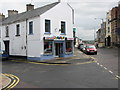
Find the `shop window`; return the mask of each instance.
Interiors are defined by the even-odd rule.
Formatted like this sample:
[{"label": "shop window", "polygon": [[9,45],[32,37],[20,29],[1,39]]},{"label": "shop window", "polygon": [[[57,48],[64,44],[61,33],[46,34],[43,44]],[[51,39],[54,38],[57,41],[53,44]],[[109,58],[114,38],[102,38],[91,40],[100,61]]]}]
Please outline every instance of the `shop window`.
[{"label": "shop window", "polygon": [[44,54],[52,54],[52,49],[53,45],[52,47],[52,41],[45,41],[44,44]]},{"label": "shop window", "polygon": [[51,29],[50,25],[50,23],[51,25],[50,20],[45,20],[45,31],[46,33],[50,33],[50,27]]},{"label": "shop window", "polygon": [[66,52],[72,52],[72,41],[66,41]]},{"label": "shop window", "polygon": [[65,31],[66,27],[65,22],[61,21],[61,33],[65,34]]}]

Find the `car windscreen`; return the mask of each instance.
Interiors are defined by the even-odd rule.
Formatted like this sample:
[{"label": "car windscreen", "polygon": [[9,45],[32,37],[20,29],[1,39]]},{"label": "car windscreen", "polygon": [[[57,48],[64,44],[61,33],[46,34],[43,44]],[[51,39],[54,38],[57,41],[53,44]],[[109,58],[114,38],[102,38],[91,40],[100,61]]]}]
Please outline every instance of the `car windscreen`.
[{"label": "car windscreen", "polygon": [[87,48],[95,48],[94,44],[93,46],[87,46]]}]

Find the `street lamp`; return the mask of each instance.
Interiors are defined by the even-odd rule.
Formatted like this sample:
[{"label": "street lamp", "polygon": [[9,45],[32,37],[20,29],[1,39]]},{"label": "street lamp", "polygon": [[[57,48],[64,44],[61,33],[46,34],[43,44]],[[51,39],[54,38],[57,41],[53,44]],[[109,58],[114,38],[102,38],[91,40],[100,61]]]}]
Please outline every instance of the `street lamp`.
[{"label": "street lamp", "polygon": [[104,21],[104,19],[102,18],[94,18],[95,20],[98,19],[102,20],[102,24]]}]

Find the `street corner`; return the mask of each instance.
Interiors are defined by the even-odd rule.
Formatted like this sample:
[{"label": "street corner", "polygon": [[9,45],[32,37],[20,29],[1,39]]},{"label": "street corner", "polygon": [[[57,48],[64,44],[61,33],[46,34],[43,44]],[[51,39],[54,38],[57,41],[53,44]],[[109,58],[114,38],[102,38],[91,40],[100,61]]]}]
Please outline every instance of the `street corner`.
[{"label": "street corner", "polygon": [[16,76],[12,74],[5,74],[5,73],[1,75],[2,78],[2,82],[1,87],[2,85],[1,89],[4,90],[12,89],[13,88],[19,83],[20,79]]},{"label": "street corner", "polygon": [[9,85],[11,81],[11,79],[6,76],[5,75],[1,73],[0,76],[0,89],[2,89]]}]

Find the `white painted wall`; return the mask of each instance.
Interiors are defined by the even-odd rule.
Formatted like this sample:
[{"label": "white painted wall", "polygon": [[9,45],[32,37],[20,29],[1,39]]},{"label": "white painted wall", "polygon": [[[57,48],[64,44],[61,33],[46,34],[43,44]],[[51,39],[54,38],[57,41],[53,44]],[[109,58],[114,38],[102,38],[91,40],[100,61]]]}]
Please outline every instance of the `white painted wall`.
[{"label": "white painted wall", "polygon": [[[41,34],[40,32],[41,39],[40,37],[41,41],[41,43],[42,47],[41,45],[42,48],[40,52],[42,53],[44,52],[44,48],[43,37],[47,37],[58,36],[64,36],[69,38],[73,38],[73,25],[72,21],[73,23],[72,18],[72,9],[66,4],[68,3],[63,3],[65,2],[61,3],[57,5],[51,9],[40,16],[40,24],[41,28],[40,26]],[[45,19],[50,19],[51,21],[51,34],[49,35],[44,34],[45,32]],[[66,23],[66,35],[61,35],[61,32],[59,32],[59,29],[61,29],[61,21],[65,21]]]},{"label": "white painted wall", "polygon": [[[22,56],[26,56],[26,49],[24,48],[26,45],[26,24],[25,23],[27,22],[24,21],[22,22],[15,23],[8,25],[9,29],[9,37],[5,37],[5,33],[6,30],[5,29],[6,25],[3,26],[3,30],[4,32],[2,33],[3,39],[3,41],[9,40],[11,42],[9,44],[10,48],[9,46],[10,55],[17,55]],[[16,36],[16,25],[19,24],[20,24],[20,36]]]},{"label": "white painted wall", "polygon": [[[40,41],[40,17],[37,17],[29,19],[27,23],[28,27],[27,26],[27,31],[28,35],[27,33],[28,37],[27,36],[28,45],[27,49],[28,55],[26,56],[31,57],[40,57],[41,44]],[[33,21],[33,35],[29,35],[29,22],[30,22]]]}]

